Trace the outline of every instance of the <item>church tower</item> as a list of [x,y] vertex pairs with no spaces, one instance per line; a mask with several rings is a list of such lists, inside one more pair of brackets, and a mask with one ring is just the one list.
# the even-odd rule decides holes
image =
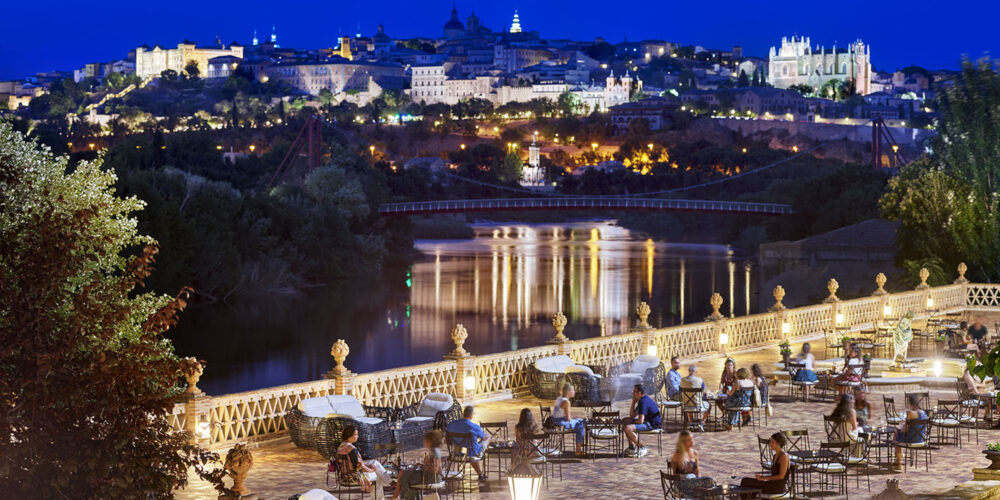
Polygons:
[[258,30],[254,29],[252,41],[252,45],[255,46],[256,46],[260,43],[259,42],[257,35],[257,31]]
[[481,29],[481,23],[480,19],[476,16],[473,10],[468,17],[466,23],[466,31],[470,34],[478,34]]
[[345,36],[341,36],[340,39],[339,55],[344,58],[348,60],[353,60],[353,56],[350,41],[350,37]]
[[517,10],[515,10],[512,23],[510,29],[510,33],[521,33],[522,31]]
[[270,41],[277,49],[278,45],[277,42],[276,27],[275,25],[272,25],[272,32],[270,36]]

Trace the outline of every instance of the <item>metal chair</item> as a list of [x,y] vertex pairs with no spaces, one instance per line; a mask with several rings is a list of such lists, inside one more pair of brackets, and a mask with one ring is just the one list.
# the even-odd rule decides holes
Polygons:
[[911,396],[915,396],[917,399],[917,407],[930,415],[932,409],[930,406],[930,397],[929,392],[925,391],[923,392],[904,392],[904,402],[909,401]]
[[666,472],[661,470],[660,472],[661,486],[663,490],[664,500],[683,500],[683,496],[678,489],[677,485],[681,478],[679,475]]
[[[746,398],[750,403],[749,405],[736,407],[726,407],[726,412],[727,424],[729,419],[731,419],[731,413],[738,413],[737,420],[737,426],[740,431],[741,432],[744,425],[741,417],[744,412],[752,413],[753,409],[752,403],[754,388],[748,388],[746,389],[738,389],[734,394],[735,397],[738,393],[741,399]],[[756,422],[751,418],[751,426],[756,429]]]
[[889,425],[896,425],[901,424],[905,417],[895,408],[894,399],[893,397],[883,396],[884,413],[886,421]]
[[704,390],[700,388],[685,388],[681,387],[681,411],[687,421],[687,426],[703,426],[705,422],[703,416],[706,410],[704,406],[703,394]]
[[805,364],[801,363],[789,362],[786,366],[789,378],[789,382],[788,397],[791,402],[795,400],[794,391],[799,390],[803,396],[803,401],[806,401],[805,395],[807,387],[811,387],[817,384],[817,382],[808,382],[795,380],[800,370],[805,369]]
[[[484,472],[488,477],[490,470],[490,457],[496,457],[498,479],[502,479],[505,470],[503,466],[504,458],[512,467],[511,460],[512,449],[506,447],[490,448],[485,450],[484,463]],[[505,443],[509,442],[507,421],[501,421],[497,422],[481,422],[480,426],[485,432],[491,443]]]
[[622,444],[623,434],[621,430],[621,421],[619,412],[595,412],[590,420],[585,423],[586,433],[585,445],[588,453],[592,459],[596,459],[598,450],[612,453],[617,461],[623,446]]
[[[466,465],[470,465],[474,463],[482,462],[485,452],[478,456],[469,453],[469,451],[474,449],[474,444],[477,438],[471,433],[446,432],[446,443],[448,454],[447,458],[448,464],[445,474],[446,480],[455,480],[462,481],[465,473],[464,469]],[[453,469],[454,465],[459,465],[462,470]],[[462,488],[463,495],[464,497],[464,488]]]
[[773,462],[774,455],[773,451],[770,447],[770,438],[757,436],[761,469],[763,473],[768,474],[770,473]]
[[348,455],[344,454],[334,454],[334,458],[336,466],[336,497],[348,500],[354,495],[358,495],[358,499],[362,499],[371,492],[365,492],[361,485],[368,482],[371,489],[377,487],[374,481],[369,482],[366,478],[362,478],[360,471],[352,467]]
[[929,419],[914,419],[908,421],[910,427],[918,426],[923,439],[923,441],[918,443],[910,443],[900,442],[893,440],[891,445],[896,448],[903,448],[905,455],[903,462],[904,472],[909,463],[916,464],[916,457],[918,453],[923,452],[925,460],[925,470],[929,471],[929,464],[931,460],[930,435],[930,429],[931,427]]
[[683,420],[681,410],[682,405],[680,401],[668,400],[658,401],[659,409],[662,417],[664,426],[668,420],[666,417],[668,412],[674,413],[675,420],[683,426]]
[[937,429],[935,445],[955,445],[961,448],[961,421],[962,411],[961,401],[955,400],[938,400],[936,408],[930,418],[932,427]]
[[662,456],[662,439],[664,431],[663,427],[665,422],[662,418],[662,411],[661,413],[661,423],[659,427],[655,427],[645,431],[636,431],[637,435],[644,436],[655,436],[657,441],[658,456]]
[[851,444],[847,442],[837,442],[835,443],[820,443],[820,450],[827,450],[836,453],[832,456],[821,456],[811,465],[811,469],[818,474],[825,488],[831,485],[836,485],[839,492],[847,496],[847,487],[848,457]]

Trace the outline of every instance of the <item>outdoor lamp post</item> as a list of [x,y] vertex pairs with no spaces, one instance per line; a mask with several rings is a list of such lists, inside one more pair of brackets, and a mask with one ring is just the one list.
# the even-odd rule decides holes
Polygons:
[[524,461],[508,472],[508,484],[511,497],[512,500],[538,500],[542,481],[542,474],[529,464]]

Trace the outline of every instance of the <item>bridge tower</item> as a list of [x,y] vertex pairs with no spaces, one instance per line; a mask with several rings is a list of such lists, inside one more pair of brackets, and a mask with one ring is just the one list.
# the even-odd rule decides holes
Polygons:
[[537,133],[533,135],[533,140],[529,148],[529,156],[527,165],[522,167],[521,185],[528,187],[535,187],[544,185],[544,177],[540,163],[540,147],[537,142]]

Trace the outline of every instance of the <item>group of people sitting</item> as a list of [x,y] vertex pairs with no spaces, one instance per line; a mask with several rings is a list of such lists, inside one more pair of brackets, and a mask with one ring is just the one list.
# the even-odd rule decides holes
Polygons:
[[[864,363],[858,345],[852,343],[846,349],[843,370],[834,378],[834,382],[840,382],[837,386],[839,395],[847,393],[850,389],[862,381],[864,373]],[[797,382],[803,382],[804,397],[807,403],[810,399],[811,385],[819,381],[815,368],[815,358],[811,351],[811,344],[807,342],[802,345],[800,353],[793,360],[798,365],[793,380]]]
[[[726,396],[715,399],[719,409],[726,413],[722,423],[728,429],[740,423],[742,418],[742,426],[752,423],[752,414],[746,408],[767,406],[769,402],[769,383],[758,364],[753,364],[749,370],[745,367],[737,369],[733,358],[728,358],[725,363],[717,394]],[[703,397],[705,383],[697,374],[699,368],[695,365],[688,365],[688,376],[682,377],[680,373],[680,363],[678,357],[671,357],[671,369],[667,372],[666,390],[668,397],[675,401],[679,401],[687,407],[700,408],[700,412],[685,412],[686,423],[696,430],[704,431],[703,422],[708,419],[710,412],[710,405]],[[696,391],[688,400],[684,400],[681,392]],[[695,413],[698,417],[696,422],[692,417]]]
[[988,331],[986,326],[982,323],[982,318],[977,317],[973,319],[973,324],[969,325],[966,321],[961,321],[957,330],[948,329],[937,332],[948,336],[949,347],[953,349],[965,349],[974,353],[985,352],[986,343],[988,338]]
[[[712,479],[700,475],[700,460],[698,452],[695,448],[693,434],[687,430],[683,430],[678,434],[675,450],[668,461],[668,467],[671,473],[682,477],[676,486],[684,497],[695,498],[699,496],[697,489],[710,488],[716,485]],[[741,479],[740,486],[756,489],[766,494],[780,494],[786,491],[791,462],[784,449],[787,444],[787,438],[779,432],[771,435],[769,439],[769,445],[773,455],[771,468],[768,474],[757,474],[751,477]]]
[[[645,391],[640,383],[633,387],[629,416],[622,419],[624,434],[629,444],[623,452],[624,456],[637,457],[645,456],[648,452],[647,448],[642,444],[640,433],[662,427],[662,419],[659,409],[659,405]],[[555,400],[552,407],[551,422],[553,426],[574,431],[576,456],[584,456],[583,447],[586,429],[584,420],[580,418],[573,418],[573,412],[571,400],[575,395],[575,388],[570,384],[565,384],[562,389],[562,395]],[[531,413],[531,409],[522,409],[521,414],[522,420]]]

